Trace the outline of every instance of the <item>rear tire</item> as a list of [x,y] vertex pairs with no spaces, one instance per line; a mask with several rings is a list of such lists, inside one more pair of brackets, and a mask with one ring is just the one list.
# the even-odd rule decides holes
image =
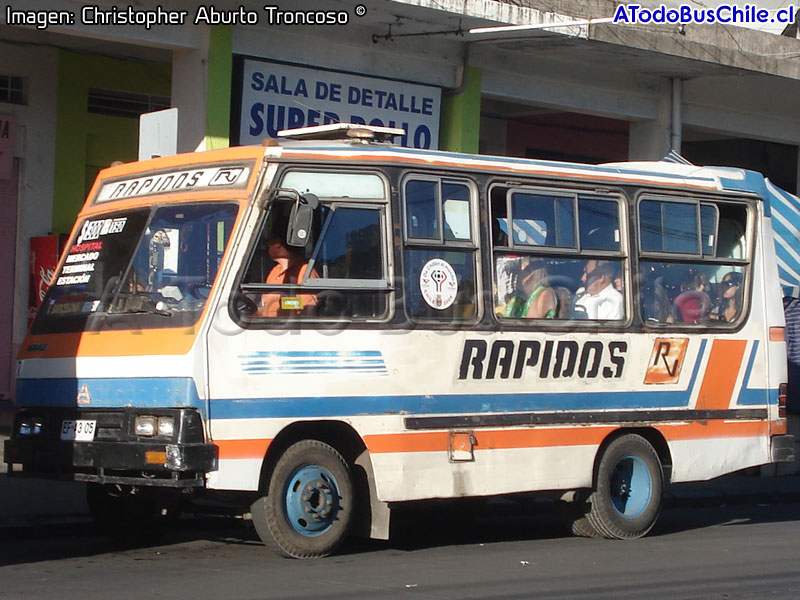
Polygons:
[[658,455],[650,443],[639,435],[627,434],[614,440],[605,448],[598,464],[594,491],[589,499],[589,507],[586,517],[589,525],[600,534],[609,539],[634,539],[646,535],[653,527],[660,513],[663,491],[663,472]]
[[349,533],[354,513],[354,492],[350,468],[340,453],[331,446],[316,440],[303,440],[289,447],[277,461],[269,481],[267,495],[256,500],[251,508],[253,523],[262,541],[280,556],[303,559],[328,556],[342,543]]
[[604,538],[590,523],[586,515],[589,509],[586,492],[579,492],[574,500],[570,502],[563,502],[563,514],[568,528],[572,535],[579,537],[596,538]]

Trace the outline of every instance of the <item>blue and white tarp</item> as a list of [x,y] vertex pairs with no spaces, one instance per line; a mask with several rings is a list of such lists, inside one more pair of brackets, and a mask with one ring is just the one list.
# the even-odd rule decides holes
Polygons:
[[800,198],[777,187],[765,179],[766,186],[769,194],[769,200],[779,273],[780,282],[785,296],[800,297]]

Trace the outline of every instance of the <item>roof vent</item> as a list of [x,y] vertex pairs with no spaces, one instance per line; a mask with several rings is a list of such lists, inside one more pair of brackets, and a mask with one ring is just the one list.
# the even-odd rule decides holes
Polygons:
[[341,123],[334,123],[325,125],[283,130],[278,132],[278,137],[300,140],[348,140],[368,142],[385,142],[396,136],[406,136],[406,131],[401,128],[375,126],[363,124]]

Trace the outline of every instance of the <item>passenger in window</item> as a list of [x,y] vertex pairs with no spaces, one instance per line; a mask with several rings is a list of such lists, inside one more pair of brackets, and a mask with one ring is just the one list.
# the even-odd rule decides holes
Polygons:
[[568,287],[562,286],[553,286],[552,288],[556,296],[557,308],[555,318],[558,319],[568,319],[572,318],[572,308],[573,304],[572,299],[572,295]]
[[495,263],[496,275],[496,287],[495,291],[496,295],[495,310],[499,316],[505,316],[508,304],[515,295],[517,295],[519,287],[519,276],[522,258],[519,256],[498,256]]
[[711,285],[705,273],[693,268],[687,271],[681,283],[681,292],[675,299],[670,322],[680,322],[694,324],[705,323],[709,320],[712,308]]
[[[270,284],[298,284],[303,281],[308,269],[308,263],[301,248],[289,246],[283,238],[273,234],[267,241],[268,253],[270,258],[276,263],[267,276],[265,283]],[[256,314],[263,317],[273,317],[303,314],[309,309],[317,304],[317,298],[315,294],[284,294],[277,292],[269,292],[261,296],[261,306]],[[308,278],[317,278],[318,274],[313,269],[308,274]]]
[[521,260],[521,267],[518,277],[518,293],[512,297],[506,306],[505,316],[515,318],[546,319],[552,319],[556,317],[558,310],[557,296],[548,284],[548,274],[544,261],[537,259],[531,260],[526,257]]
[[610,261],[592,259],[586,262],[581,279],[584,285],[577,290],[574,311],[574,317],[595,320],[620,320],[624,318],[624,295],[613,286],[616,270],[614,263]]
[[620,272],[615,275],[613,282],[614,287],[618,292],[623,293],[623,284],[622,273]]
[[743,278],[742,274],[738,272],[733,271],[726,274],[723,278],[720,284],[720,300],[719,304],[714,312],[714,318],[719,321],[730,322],[736,319],[739,313],[741,304],[741,286]]

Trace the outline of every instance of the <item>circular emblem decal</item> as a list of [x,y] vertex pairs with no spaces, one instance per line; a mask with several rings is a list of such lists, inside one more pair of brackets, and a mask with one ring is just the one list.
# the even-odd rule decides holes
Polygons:
[[427,304],[433,308],[439,310],[447,309],[454,303],[458,289],[457,275],[451,265],[443,259],[436,258],[428,261],[422,268],[420,275],[420,289],[423,297]]

